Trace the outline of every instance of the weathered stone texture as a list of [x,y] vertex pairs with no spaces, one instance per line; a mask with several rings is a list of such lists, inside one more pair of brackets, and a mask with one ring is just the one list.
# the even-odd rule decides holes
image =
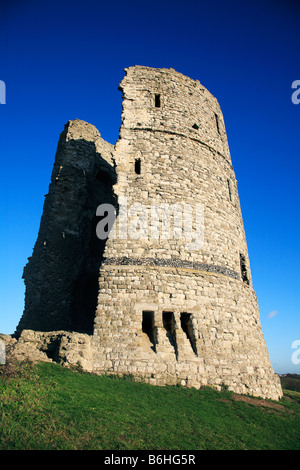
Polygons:
[[48,193],[46,197],[37,241],[34,248],[33,254],[24,270],[24,276],[26,287],[25,312],[17,328],[18,334],[24,329],[39,329],[43,331],[60,330],[74,330],[92,333],[98,283],[98,275],[104,243],[96,238],[96,207],[103,202],[114,203],[112,186],[115,176],[112,160],[113,146],[104,141],[94,126],[76,119],[67,123],[60,137]]
[[[232,391],[277,399],[282,395],[279,379],[273,372],[261,328],[257,300],[252,287],[251,273],[236,180],[230,157],[223,117],[217,100],[199,83],[171,69],[159,69],[138,66],[128,68],[120,85],[123,95],[122,122],[119,139],[114,147],[103,141],[95,127],[78,120],[68,123],[60,138],[49,193],[46,199],[39,236],[33,254],[25,270],[26,296],[25,311],[17,330],[21,340],[27,330],[42,330],[55,337],[57,359],[71,364],[78,363],[85,369],[98,373],[132,374],[136,379],[159,385],[180,383],[186,386],[228,386]],[[118,230],[124,200],[129,208],[134,204],[143,204],[142,212],[149,213],[160,204],[202,206],[204,215],[203,245],[192,250],[186,237],[162,236],[162,231],[155,237],[147,229],[143,237],[136,239],[122,229],[105,242],[95,239],[95,213],[98,203],[113,203],[118,215],[115,224]],[[161,213],[157,212],[162,228],[165,222]],[[53,330],[69,330],[62,334]],[[193,218],[193,229],[198,228]]]

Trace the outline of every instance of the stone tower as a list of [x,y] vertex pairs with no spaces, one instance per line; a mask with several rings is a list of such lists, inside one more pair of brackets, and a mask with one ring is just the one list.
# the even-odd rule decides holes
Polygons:
[[[236,180],[231,161],[223,117],[217,100],[199,83],[171,69],[158,69],[137,66],[128,68],[120,86],[123,96],[122,122],[119,138],[115,146],[103,141],[94,126],[78,120],[68,122],[60,138],[49,191],[45,203],[38,240],[24,272],[26,288],[25,310],[17,330],[19,336],[24,329],[45,331],[64,330],[70,340],[64,342],[62,332],[57,332],[59,355],[76,350],[86,369],[99,373],[131,374],[138,379],[159,385],[180,383],[185,386],[224,385],[237,392],[278,399],[282,394],[279,379],[273,372],[261,328],[257,299],[253,289],[246,242]],[[100,236],[108,219],[109,206],[115,209],[116,218],[108,239]],[[81,333],[81,341],[74,340],[76,332]],[[95,216],[99,204],[102,208]]]

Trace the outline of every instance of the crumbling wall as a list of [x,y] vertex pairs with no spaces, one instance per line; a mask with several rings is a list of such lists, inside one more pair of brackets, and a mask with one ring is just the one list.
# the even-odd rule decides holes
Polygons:
[[48,193],[45,200],[38,237],[33,252],[24,270],[24,277],[26,288],[24,313],[17,328],[17,334],[26,329],[45,331],[58,330],[76,331],[92,334],[98,291],[98,274],[102,259],[105,241],[98,239],[96,235],[96,210],[98,205],[105,202],[116,204],[113,189],[115,173],[112,157],[113,146],[104,141],[95,127],[78,119],[67,123],[60,137]]
[[[160,231],[155,238],[148,226],[138,238],[133,237],[128,220],[127,233],[108,240],[105,249],[105,259],[100,269],[100,287],[94,332],[99,344],[94,356],[94,370],[99,372],[128,373],[154,384],[179,383],[189,386],[213,385],[220,387],[223,383],[237,392],[277,398],[282,393],[279,381],[272,368],[260,325],[258,303],[253,290],[249,260],[236,180],[230,156],[223,117],[218,102],[200,83],[169,69],[155,69],[144,67],[130,67],[120,85],[123,95],[122,126],[114,154],[116,163],[117,183],[114,188],[119,202],[126,200],[127,212],[135,204],[140,204],[141,212],[151,217],[153,206],[167,203],[171,209],[176,203],[183,211],[185,203],[194,209],[197,204],[203,207],[203,243],[192,250],[185,235],[164,237],[161,229],[164,223],[163,216],[159,217]],[[152,332],[145,331],[144,318],[146,312],[151,312]],[[188,314],[190,338],[186,334],[187,329],[181,319]],[[196,230],[195,211],[191,229]]]
[[[103,141],[95,127],[81,121],[70,121],[60,138],[48,196],[45,203],[38,240],[24,273],[26,287],[25,310],[17,330],[21,341],[31,341],[30,329],[51,332],[32,336],[50,356],[70,364],[78,362],[86,369],[96,373],[131,374],[138,380],[144,380],[156,385],[175,384],[198,387],[208,384],[220,388],[223,384],[236,392],[276,399],[282,395],[280,381],[273,371],[261,329],[258,304],[252,285],[250,266],[236,180],[230,156],[223,116],[218,102],[200,83],[170,69],[155,69],[137,66],[128,68],[120,85],[123,95],[122,122],[119,139],[114,147]],[[163,216],[159,215],[159,233],[154,237],[149,225],[138,237],[132,235],[130,226],[120,226],[121,215],[135,204],[139,204],[140,212],[149,215],[155,206],[201,206],[203,210],[203,223],[198,246],[191,248],[186,234],[163,236],[160,230],[165,223]],[[116,208],[115,235],[107,240],[99,240],[96,235],[96,207],[102,203],[110,203]],[[192,231],[197,231],[197,220],[192,217]]]

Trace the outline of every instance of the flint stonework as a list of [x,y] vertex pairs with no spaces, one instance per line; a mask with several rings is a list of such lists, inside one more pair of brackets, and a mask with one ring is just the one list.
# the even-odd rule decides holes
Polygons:
[[[86,370],[100,374],[131,374],[136,379],[156,385],[177,384],[197,388],[208,385],[218,388],[226,386],[235,392],[276,399],[282,396],[279,378],[273,371],[261,327],[257,298],[252,286],[251,272],[236,179],[231,160],[222,112],[217,100],[200,83],[173,70],[136,66],[127,68],[120,86],[123,96],[122,122],[118,141],[114,146],[104,141],[95,127],[81,120],[68,121],[60,137],[48,193],[46,197],[37,241],[24,271],[26,290],[24,312],[16,331],[19,341],[33,344],[50,358],[68,364],[79,364]],[[117,225],[123,198],[129,207],[138,203],[150,211],[153,205],[204,205],[203,245],[198,249],[188,249],[186,237],[151,237],[150,230],[136,240],[129,233],[99,241],[96,233],[98,218],[95,211],[100,204],[110,204],[115,208]]]

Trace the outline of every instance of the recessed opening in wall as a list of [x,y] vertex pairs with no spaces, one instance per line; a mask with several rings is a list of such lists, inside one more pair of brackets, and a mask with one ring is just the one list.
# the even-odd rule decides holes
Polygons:
[[216,125],[218,133],[220,134],[219,119],[217,114],[215,113],[214,112],[215,115]]
[[190,342],[193,351],[195,355],[197,355],[196,340],[193,326],[192,322],[192,318],[191,314],[187,313],[183,312],[185,313],[181,313],[180,317],[181,321],[181,325],[182,329]]
[[50,342],[46,344],[47,349],[43,349],[49,359],[51,359],[56,362],[59,360],[59,349],[61,341],[61,337],[59,336],[58,336],[52,340],[50,340]]
[[197,130],[199,129],[199,127],[195,122],[192,127],[193,128]]
[[161,99],[160,94],[155,94],[155,106],[156,108],[160,108],[161,106]]
[[85,272],[81,274],[74,284],[73,289],[73,300],[72,323],[72,327],[74,331],[91,335],[93,332],[94,322],[99,290],[98,274]]
[[138,158],[136,159],[135,160],[135,173],[139,175],[141,174],[141,160],[142,159]]
[[246,260],[244,255],[240,253],[240,262],[241,274],[243,282],[249,285],[250,282],[249,281],[246,264]]
[[155,353],[156,351],[156,332],[154,324],[154,312],[152,311],[143,311],[142,314],[142,330],[148,337],[152,345],[151,348]]
[[229,196],[230,201],[232,201],[232,194],[231,187],[231,183],[229,179],[227,179],[227,183]]
[[175,328],[175,320],[174,313],[172,312],[162,312],[163,325],[167,333],[167,336],[171,345],[174,349],[175,354],[177,359],[177,354],[178,354],[176,337]]

